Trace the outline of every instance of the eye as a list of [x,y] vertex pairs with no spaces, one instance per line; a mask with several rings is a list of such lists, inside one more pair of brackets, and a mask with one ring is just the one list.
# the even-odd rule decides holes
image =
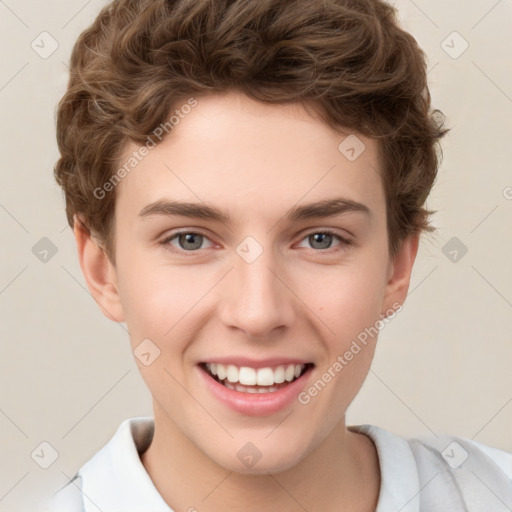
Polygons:
[[[159,243],[173,252],[187,256],[192,256],[194,252],[210,247],[214,245],[204,234],[190,231],[181,231],[172,234]],[[310,243],[312,248],[321,251],[332,249],[332,252],[342,250],[347,246],[351,245],[351,241],[330,230],[313,231],[305,236],[302,241],[306,240]],[[332,247],[333,239],[338,239],[339,243]],[[210,242],[209,246],[205,247],[202,245],[205,241]]]
[[351,244],[351,241],[329,230],[318,231],[309,233],[303,240],[307,240],[311,245],[314,249],[323,250],[332,248],[331,243],[332,245],[333,238],[336,238],[341,242],[334,246],[334,251],[341,250],[345,247]]
[[[207,237],[201,233],[182,231],[173,234],[162,241],[161,244],[167,247],[170,246],[170,250],[174,251],[181,254],[188,254],[203,248],[202,245],[205,240],[210,241]],[[175,239],[179,247],[172,243]]]

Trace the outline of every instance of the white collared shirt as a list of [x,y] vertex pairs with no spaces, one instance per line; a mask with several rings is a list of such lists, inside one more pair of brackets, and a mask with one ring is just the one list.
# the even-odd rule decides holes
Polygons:
[[[446,435],[436,439],[405,439],[373,425],[348,426],[350,430],[366,434],[373,440],[378,454],[381,476],[381,484],[376,512],[512,512],[512,453],[483,445],[474,441]],[[54,495],[48,511],[55,512],[173,512],[158,492],[140,460],[139,454],[144,452],[150,444],[154,430],[154,421],[150,416],[124,420],[111,440],[82,467],[72,481]]]

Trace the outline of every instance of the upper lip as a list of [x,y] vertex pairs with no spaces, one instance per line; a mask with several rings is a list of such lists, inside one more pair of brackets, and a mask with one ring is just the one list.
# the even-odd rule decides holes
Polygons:
[[229,356],[231,357],[214,357],[205,359],[200,362],[204,363],[208,363],[228,365],[233,365],[239,367],[261,368],[282,366],[291,365],[289,364],[300,365],[313,364],[311,360],[297,358],[283,357],[278,357],[262,359],[253,359],[246,357]]

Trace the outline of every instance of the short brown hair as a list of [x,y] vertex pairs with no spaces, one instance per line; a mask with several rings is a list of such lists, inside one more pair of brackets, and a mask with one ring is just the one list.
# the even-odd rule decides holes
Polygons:
[[55,178],[65,193],[67,220],[73,228],[75,218],[102,241],[113,262],[113,238],[115,186],[100,200],[94,192],[112,177],[124,146],[129,141],[144,143],[156,127],[163,124],[178,101],[187,96],[237,90],[258,101],[270,103],[313,102],[319,109],[322,119],[334,129],[349,129],[378,140],[382,167],[382,177],[386,195],[390,254],[394,255],[406,235],[432,230],[424,204],[436,177],[440,155],[436,144],[446,131],[430,104],[425,56],[413,37],[398,26],[394,8],[382,0],[114,0],[101,11],[92,25],[80,35],[72,51],[69,85],[57,109],[57,139],[61,155],[54,169]]

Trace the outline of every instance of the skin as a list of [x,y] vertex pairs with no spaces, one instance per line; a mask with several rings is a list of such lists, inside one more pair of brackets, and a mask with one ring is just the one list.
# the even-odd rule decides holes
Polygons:
[[[162,497],[176,511],[198,511],[327,510],[374,511],[380,487],[378,457],[371,439],[347,429],[344,415],[368,374],[375,349],[376,336],[306,406],[295,400],[285,410],[265,416],[248,416],[232,411],[213,397],[200,376],[197,363],[221,356],[272,357],[298,357],[315,363],[305,388],[311,386],[350,346],[357,335],[406,297],[419,237],[409,236],[394,259],[389,258],[384,189],[379,174],[379,154],[376,142],[358,134],[367,149],[352,163],[337,148],[349,132],[337,133],[300,104],[265,105],[234,92],[198,97],[198,104],[160,145],[151,151],[118,186],[115,213],[115,265],[77,223],[75,234],[81,267],[90,290],[104,313],[115,322],[127,322],[133,350],[147,337],[160,349],[160,355],[148,367],[135,360],[153,397],[155,436],[141,460]],[[142,217],[138,214],[150,203],[165,199],[209,204],[230,212],[230,224],[204,219],[158,215]],[[371,213],[352,211],[331,217],[286,221],[285,216],[292,207],[340,196],[366,205]],[[235,252],[247,235],[254,238],[264,252],[250,264]],[[236,453],[248,442],[252,442],[263,456],[251,469],[243,466]],[[197,251],[175,239],[162,243],[177,231],[200,233]],[[347,246],[334,236],[326,248],[309,236],[328,228],[352,242]],[[129,143],[121,162],[139,147]],[[188,255],[177,254],[173,249],[189,250]]]

